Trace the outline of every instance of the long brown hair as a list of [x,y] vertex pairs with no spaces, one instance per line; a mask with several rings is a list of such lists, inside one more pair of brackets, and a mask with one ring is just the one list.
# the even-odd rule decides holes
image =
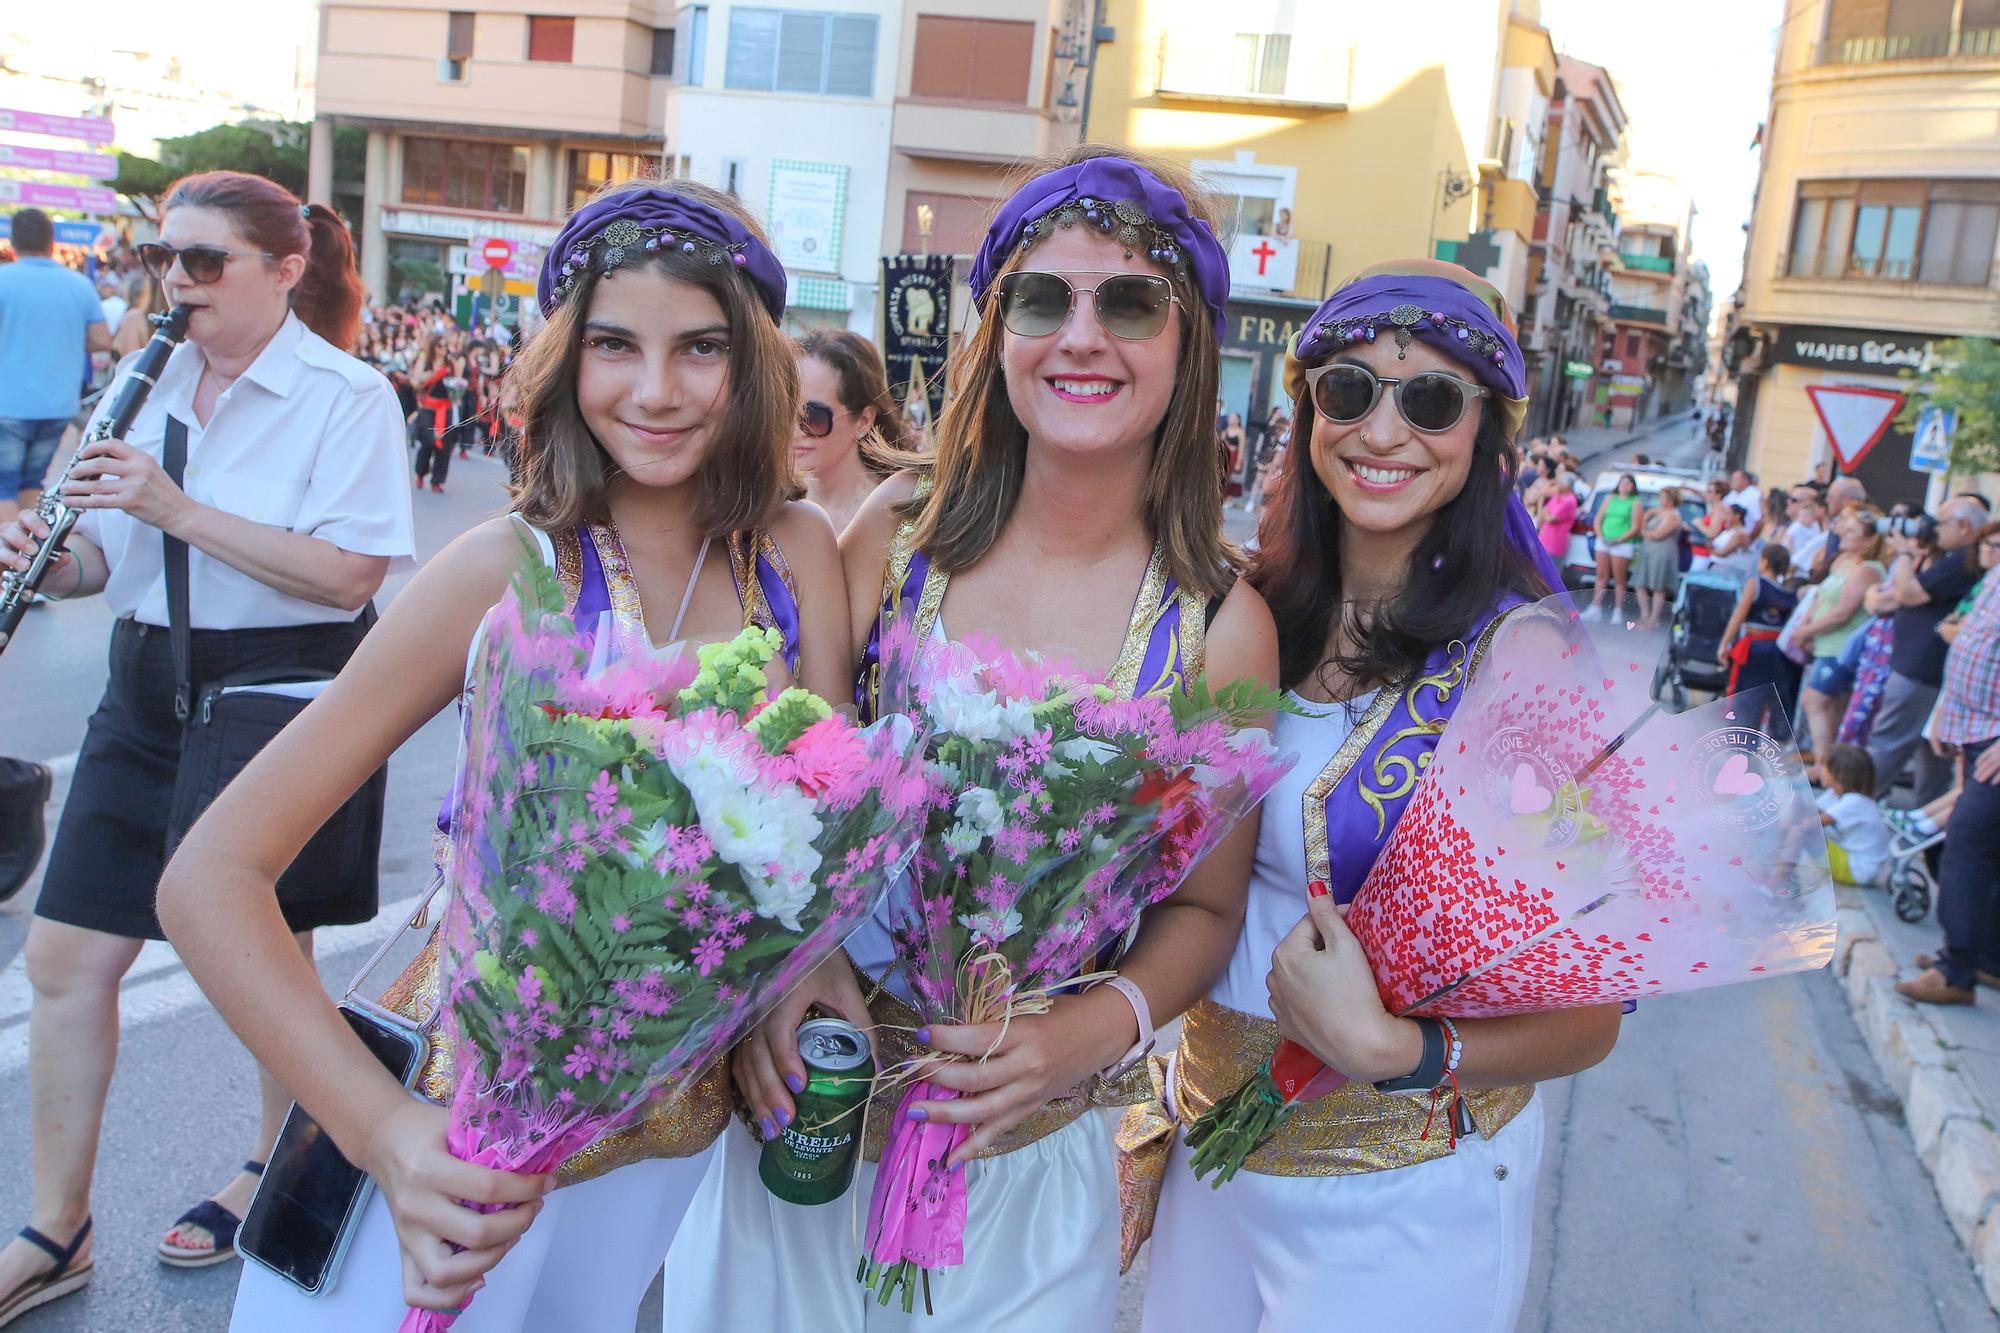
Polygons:
[[351,233],[339,213],[324,204],[303,205],[289,190],[261,176],[221,169],[182,177],[168,188],[160,215],[182,206],[209,208],[227,214],[233,227],[255,248],[278,258],[300,253],[306,257],[305,270],[290,294],[292,308],[306,326],[336,348],[350,352],[356,343],[366,291],[358,275]]
[[[954,573],[977,563],[990,550],[1012,516],[1025,476],[1027,434],[1009,399],[1002,369],[1002,325],[998,313],[998,279],[1024,265],[1018,249],[999,270],[982,306],[979,326],[954,355],[949,372],[954,389],[934,427],[933,488],[903,508],[916,522],[915,543],[943,570]],[[1143,521],[1163,547],[1167,569],[1182,586],[1213,598],[1228,591],[1239,556],[1223,534],[1223,465],[1212,422],[1221,351],[1208,308],[1199,291],[1163,266],[1179,300],[1181,340],[1174,390],[1156,437],[1142,498]],[[1012,184],[1015,189],[1037,176],[1092,158],[1119,157],[1136,163],[1185,196],[1190,215],[1220,230],[1209,200],[1181,165],[1122,147],[1086,144],[1027,165]]]
[[[785,502],[803,494],[793,467],[792,444],[799,395],[793,350],[750,283],[735,265],[714,265],[669,246],[656,252],[630,251],[638,257],[620,268],[647,267],[711,293],[726,314],[731,338],[726,397],[711,430],[710,450],[698,473],[694,516],[705,534],[715,537],[766,525]],[[575,394],[583,328],[599,278],[593,264],[530,340],[508,372],[523,420],[511,501],[526,520],[547,531],[608,519],[608,487],[615,469],[583,419]],[[733,217],[762,241],[765,234],[737,198],[694,182],[643,179],[612,184],[597,192],[596,200],[638,187],[667,189]]]
[[882,355],[872,341],[850,330],[812,329],[794,340],[800,355],[816,358],[834,371],[842,408],[851,414],[872,406],[876,412],[872,428],[857,439],[857,451],[864,467],[878,479],[912,463],[916,451],[900,408],[890,391]]

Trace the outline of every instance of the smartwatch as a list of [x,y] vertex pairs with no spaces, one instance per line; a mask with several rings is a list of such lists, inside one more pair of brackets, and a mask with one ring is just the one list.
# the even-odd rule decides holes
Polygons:
[[1419,1025],[1423,1040],[1422,1056],[1416,1069],[1408,1075],[1376,1082],[1372,1085],[1379,1092],[1392,1095],[1427,1094],[1445,1080],[1448,1045],[1442,1025],[1435,1019],[1419,1017],[1413,1020]]

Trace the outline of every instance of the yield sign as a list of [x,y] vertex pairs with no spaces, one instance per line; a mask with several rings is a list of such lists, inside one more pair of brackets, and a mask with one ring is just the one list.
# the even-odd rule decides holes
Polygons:
[[1828,437],[1841,470],[1851,472],[1879,440],[1907,399],[1901,392],[1858,386],[1808,385],[1805,390]]

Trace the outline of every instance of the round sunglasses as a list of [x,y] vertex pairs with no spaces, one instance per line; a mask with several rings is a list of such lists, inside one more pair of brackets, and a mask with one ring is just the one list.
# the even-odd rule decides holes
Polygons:
[[1090,295],[1097,320],[1107,333],[1127,341],[1154,339],[1164,330],[1174,305],[1179,301],[1167,279],[1154,275],[1125,273],[1106,277],[1094,288],[1079,289],[1059,272],[1023,270],[1003,276],[998,286],[999,314],[1005,328],[1020,337],[1043,337],[1057,332],[1068,319],[1080,290]]
[[1443,433],[1458,424],[1472,399],[1489,396],[1490,390],[1441,371],[1428,371],[1399,379],[1379,376],[1365,366],[1350,362],[1336,362],[1307,370],[1305,377],[1314,411],[1335,423],[1349,424],[1366,418],[1378,402],[1384,386],[1393,386],[1396,406],[1409,425],[1424,433]]
[[179,248],[157,242],[147,242],[137,246],[136,252],[141,264],[152,277],[163,282],[177,258],[190,281],[202,285],[214,283],[222,277],[228,260],[237,257],[277,258],[269,252],[240,252],[213,245],[199,244]]
[[830,434],[834,423],[835,415],[834,409],[826,403],[808,400],[802,407],[798,424],[801,432],[811,438],[823,438]]

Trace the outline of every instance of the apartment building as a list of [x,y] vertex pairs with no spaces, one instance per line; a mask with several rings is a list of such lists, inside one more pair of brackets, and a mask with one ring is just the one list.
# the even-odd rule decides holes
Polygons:
[[1607,323],[1600,331],[1598,367],[1608,378],[1600,408],[1603,423],[1624,428],[1688,407],[1691,375],[1698,372],[1700,360],[1686,340],[1694,315],[1705,325],[1705,302],[1697,301],[1698,310],[1690,311],[1688,299],[1692,279],[1689,239],[1694,213],[1694,202],[1676,179],[1656,173],[1612,168],[1607,189],[1619,233],[1609,276]]
[[1622,159],[1627,116],[1610,74],[1601,67],[1564,54],[1558,57],[1556,88],[1549,101],[1538,180],[1540,187],[1532,244],[1534,262],[1529,293],[1521,309],[1521,338],[1530,366],[1530,435],[1558,434],[1599,420],[1600,346],[1610,313],[1609,266],[1615,263],[1617,232],[1605,180],[1609,165]]
[[483,264],[472,253],[474,243],[495,236],[516,246],[506,283],[507,302],[530,304],[536,264],[569,208],[604,182],[660,167],[663,112],[675,41],[674,16],[663,0],[580,0],[560,14],[534,13],[520,3],[475,10],[388,0],[327,0],[320,14],[317,111],[310,194],[323,200],[331,186],[331,125],[358,125],[369,131],[360,234],[363,278],[377,300],[444,297],[465,317]]
[[1944,483],[1913,466],[1910,434],[1889,420],[1872,439],[1839,419],[1840,451],[1811,390],[1848,387],[1903,394],[1944,337],[2000,334],[2000,303],[1995,303],[1996,246],[2000,244],[2000,108],[1992,93],[2000,77],[2000,0],[1806,0],[1791,4],[1780,34],[1757,196],[1746,252],[1744,286],[1723,355],[1737,388],[1733,454],[1773,484],[1834,470],[1858,476],[1878,501],[1919,500]]

